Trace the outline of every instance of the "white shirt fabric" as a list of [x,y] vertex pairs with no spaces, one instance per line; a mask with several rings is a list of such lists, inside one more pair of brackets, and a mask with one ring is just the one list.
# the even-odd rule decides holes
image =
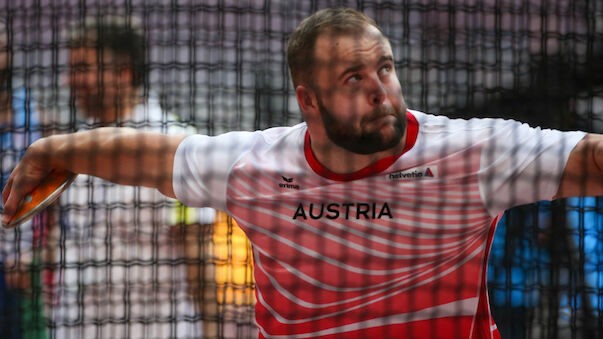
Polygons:
[[[57,290],[52,311],[52,320],[58,338],[193,338],[201,336],[200,318],[188,293],[184,257],[181,246],[170,233],[176,201],[165,197],[155,189],[116,185],[94,177],[79,175],[71,186],[61,197],[61,251],[58,259]],[[194,131],[178,125],[176,119],[162,110],[157,100],[150,98],[146,105],[137,105],[129,119],[116,123],[121,126],[166,133],[190,133]],[[211,219],[215,211],[206,208],[201,215]],[[81,124],[83,130],[94,124]]]
[[486,284],[487,259],[497,219],[502,211],[512,206],[552,198],[556,192],[570,152],[586,134],[533,128],[515,121],[496,119],[455,120],[409,110],[406,149],[401,156],[384,159],[355,173],[343,175],[330,172],[315,159],[310,147],[311,141],[305,124],[253,132],[234,132],[214,137],[195,135],[187,138],[178,146],[174,167],[174,190],[178,199],[190,206],[208,206],[225,210],[235,218],[253,244],[257,295],[256,318],[261,337],[275,338],[336,336],[385,337],[392,336],[458,338],[497,338],[499,334],[489,311]]

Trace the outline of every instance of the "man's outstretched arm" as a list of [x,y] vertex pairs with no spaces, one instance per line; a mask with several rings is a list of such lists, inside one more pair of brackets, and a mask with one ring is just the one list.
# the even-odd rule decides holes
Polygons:
[[170,135],[139,131],[126,128],[101,128],[73,134],[58,135],[40,139],[30,146],[20,162],[12,172],[2,194],[4,203],[3,222],[10,220],[23,197],[30,192],[54,169],[65,170],[80,174],[86,174],[102,178],[118,184],[143,186],[156,188],[166,196],[175,197],[172,184],[172,175],[174,158],[177,147],[186,135]]
[[555,198],[582,196],[603,196],[603,135],[599,134],[588,134],[585,138],[581,140],[571,152],[562,177],[558,192]]

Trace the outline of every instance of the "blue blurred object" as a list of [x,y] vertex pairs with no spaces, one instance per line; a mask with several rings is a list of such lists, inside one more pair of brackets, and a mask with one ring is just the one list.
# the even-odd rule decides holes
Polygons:
[[[583,198],[571,198],[567,199],[567,213],[568,227],[571,233],[574,247],[572,251],[575,255],[575,261],[580,262],[584,261],[584,267],[580,267],[584,273],[584,286],[581,286],[581,291],[586,294],[590,303],[589,307],[591,311],[596,313],[595,316],[600,317],[603,309],[603,296],[602,296],[603,282],[603,198],[591,197],[585,197]],[[582,307],[582,296],[578,294],[579,295],[567,296],[561,300],[561,307],[565,307],[578,308]]]
[[530,311],[539,305],[543,286],[549,285],[550,275],[551,257],[542,235],[547,233],[550,227],[551,213],[551,202],[543,202],[517,207],[506,212],[498,223],[490,254],[488,268],[488,283],[490,302],[492,313],[503,339],[520,339],[525,338],[529,324],[527,320]]

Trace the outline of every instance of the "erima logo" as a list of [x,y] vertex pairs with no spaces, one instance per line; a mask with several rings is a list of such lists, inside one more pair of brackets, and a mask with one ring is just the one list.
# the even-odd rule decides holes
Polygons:
[[292,178],[288,178],[284,176],[281,176],[282,180],[286,183],[280,183],[278,184],[280,188],[284,188],[300,190],[300,186],[295,184],[293,184],[294,179]]
[[386,178],[390,180],[407,179],[431,178],[438,178],[438,171],[437,166],[429,166],[427,167],[418,167],[403,171],[388,174]]

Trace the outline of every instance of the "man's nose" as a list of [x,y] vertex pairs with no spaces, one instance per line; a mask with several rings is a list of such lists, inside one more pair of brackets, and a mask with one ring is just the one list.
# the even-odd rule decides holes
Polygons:
[[74,87],[81,87],[86,84],[87,78],[86,80],[86,75],[84,72],[76,70],[71,73],[69,77],[69,84]]
[[386,96],[386,92],[385,87],[378,75],[374,75],[369,78],[368,85],[369,86],[368,91],[368,96],[369,104],[376,106],[383,104]]

